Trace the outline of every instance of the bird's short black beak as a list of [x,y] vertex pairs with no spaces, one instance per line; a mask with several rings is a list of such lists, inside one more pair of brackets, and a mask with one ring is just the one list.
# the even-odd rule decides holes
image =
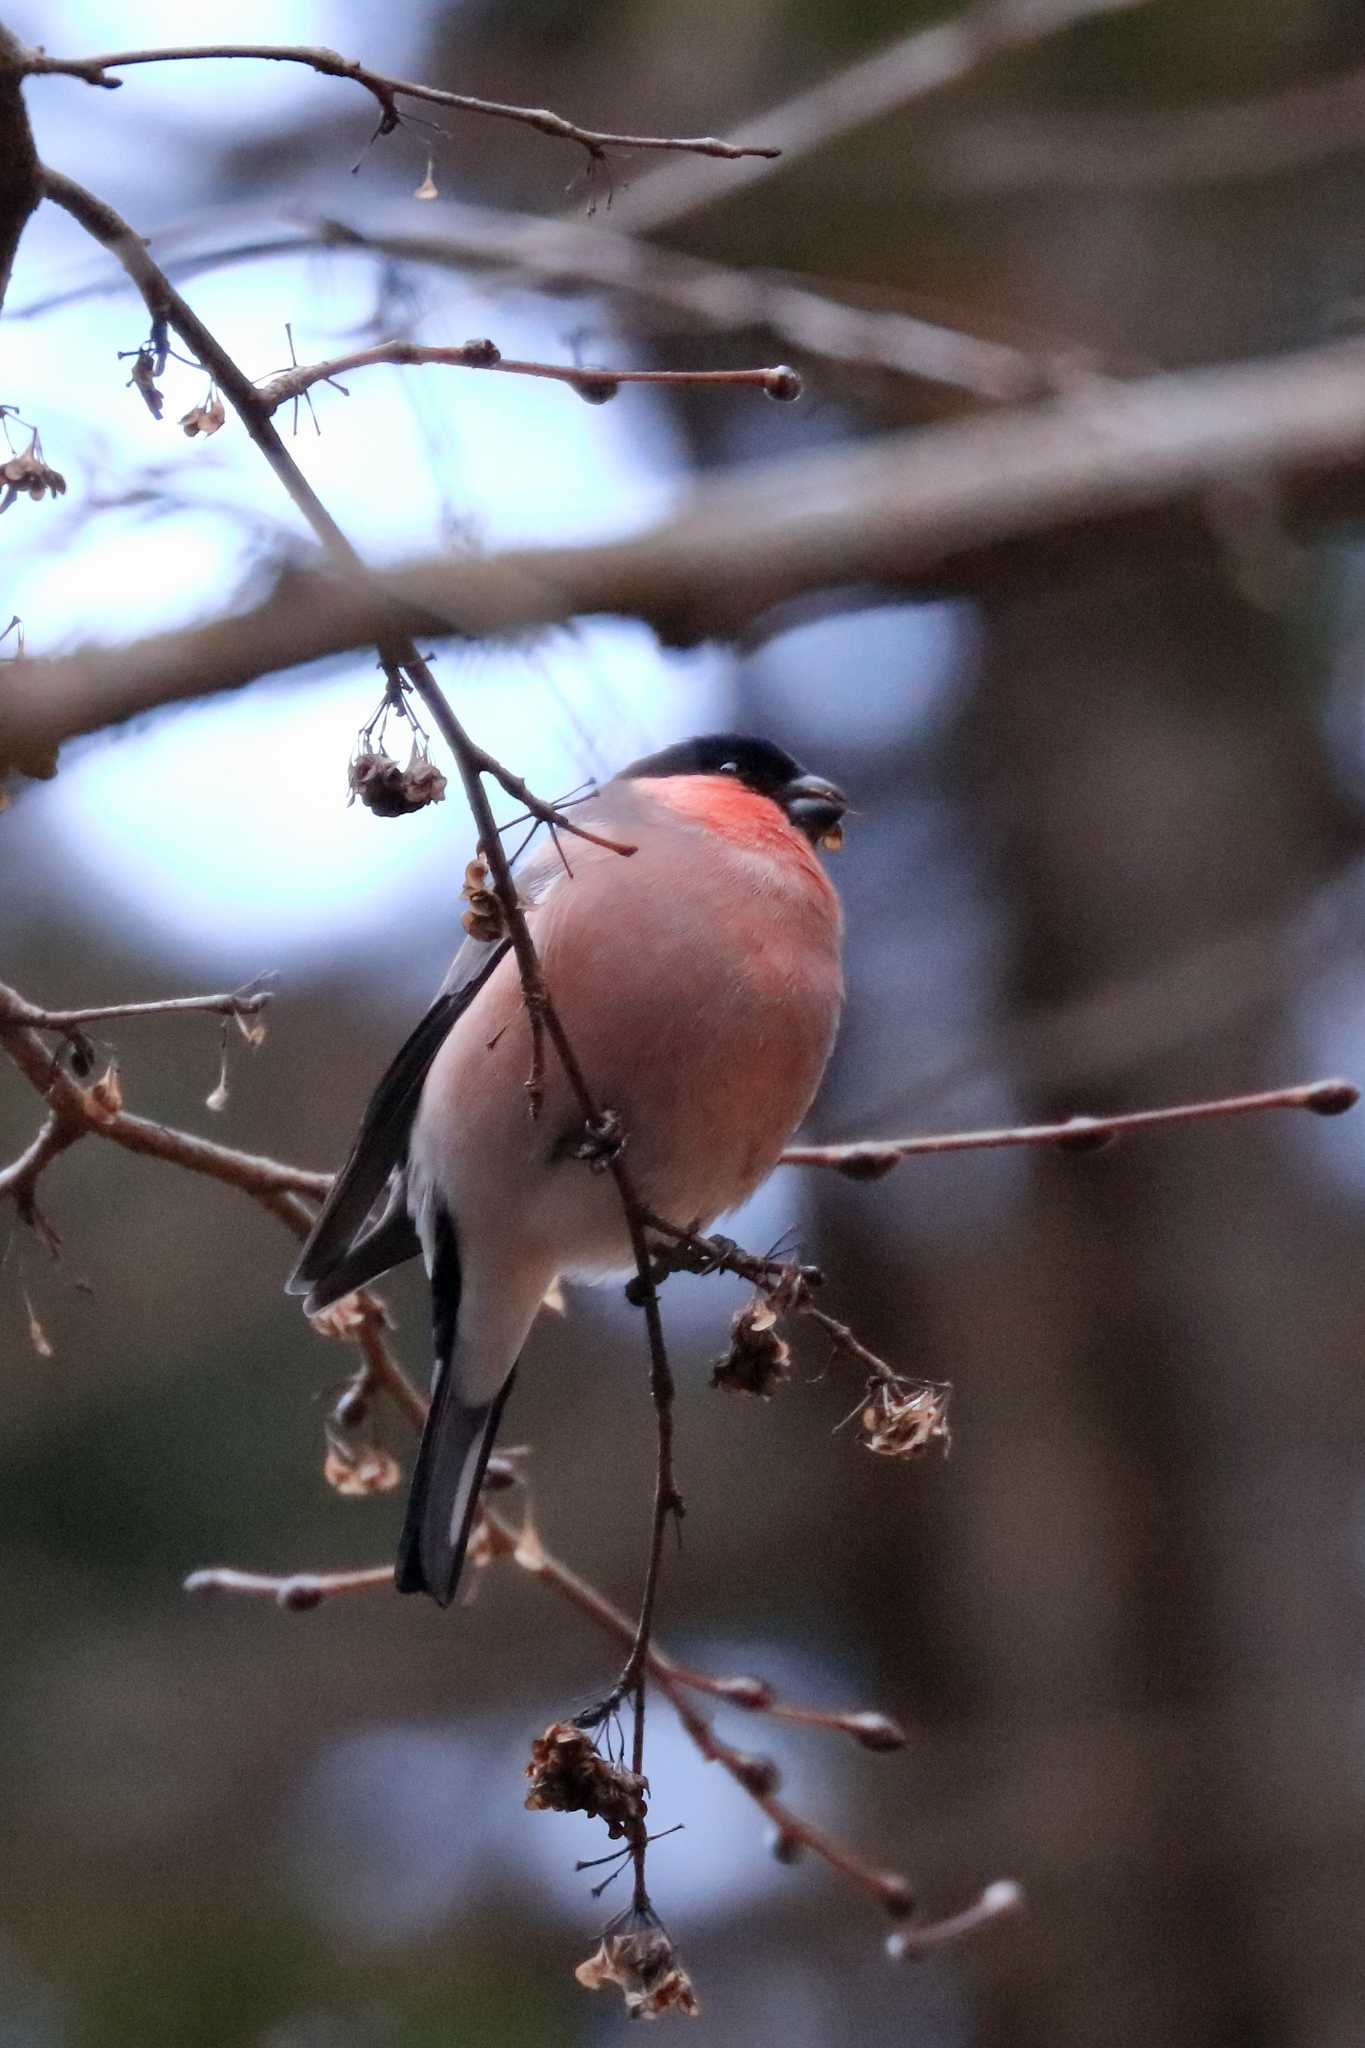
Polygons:
[[779,801],[791,823],[815,844],[827,842],[837,846],[840,842],[839,828],[848,806],[847,799],[839,789],[825,779],[812,774],[802,774],[792,779],[781,791]]

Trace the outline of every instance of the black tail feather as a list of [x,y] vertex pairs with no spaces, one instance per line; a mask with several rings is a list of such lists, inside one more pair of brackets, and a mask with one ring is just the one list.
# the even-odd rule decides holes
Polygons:
[[454,1597],[479,1503],[480,1487],[515,1374],[515,1367],[492,1402],[475,1406],[460,1401],[447,1366],[435,1392],[416,1461],[398,1553],[395,1581],[399,1593],[427,1592],[444,1608]]

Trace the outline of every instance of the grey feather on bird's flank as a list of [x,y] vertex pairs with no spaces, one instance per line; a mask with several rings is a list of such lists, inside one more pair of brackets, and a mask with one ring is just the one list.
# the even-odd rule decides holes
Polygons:
[[[458,981],[455,974],[400,1049],[373,1094],[350,1153],[321,1208],[285,1291],[306,1296],[309,1314],[419,1253],[420,1243],[406,1213],[401,1182],[412,1126],[428,1070],[454,1024],[485,984],[508,949],[506,939],[491,947],[473,942],[461,949],[455,966],[464,970]],[[371,1215],[387,1190],[388,1200],[383,1214],[371,1225]]]

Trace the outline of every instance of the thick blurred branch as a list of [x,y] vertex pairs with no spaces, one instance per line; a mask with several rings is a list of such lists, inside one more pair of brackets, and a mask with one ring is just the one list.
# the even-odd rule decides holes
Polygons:
[[38,160],[16,67],[23,54],[22,46],[8,29],[0,24],[0,307],[4,302],[17,246],[28,219],[39,202]]
[[1335,77],[1308,81],[1255,99],[1172,111],[1075,113],[1053,107],[1044,118],[1022,114],[967,122],[925,145],[930,176],[960,192],[1017,194],[1030,189],[1136,190],[1258,179],[1365,149],[1365,72],[1358,69]]
[[257,606],[221,619],[114,648],[9,664],[0,701],[0,761],[20,766],[64,740],[165,704],[237,686],[284,668],[362,647],[393,633],[490,635],[602,612],[640,617],[672,644],[736,634],[774,605],[819,592],[877,584],[921,595],[989,589],[1044,567],[1055,580],[1071,551],[1113,541],[1117,521],[1143,522],[1176,506],[1205,504],[1250,483],[1295,527],[1365,506],[1365,343],[1353,340],[1276,359],[1124,383],[1093,382],[1064,400],[889,437],[869,446],[755,466],[699,487],[677,515],[639,537],[607,545],[426,558],[387,575],[345,577],[290,568]]
[[[809,89],[768,109],[759,122],[777,145],[774,155],[785,165],[810,156],[886,116],[967,80],[995,58],[1035,45],[1082,23],[1148,4],[1148,0],[976,0],[950,19],[900,37]],[[713,200],[714,190],[694,176],[694,167],[678,164],[638,182],[630,194],[629,219],[633,232],[657,232],[689,217]],[[776,165],[748,160],[726,180],[725,198],[769,174]]]

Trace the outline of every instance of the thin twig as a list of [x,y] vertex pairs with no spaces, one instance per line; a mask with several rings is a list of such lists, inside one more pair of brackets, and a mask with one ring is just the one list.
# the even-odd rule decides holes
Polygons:
[[279,1606],[294,1611],[308,1610],[344,1593],[392,1588],[395,1580],[391,1565],[325,1574],[301,1573],[281,1577],[252,1573],[229,1568],[210,1568],[194,1572],[184,1582],[185,1592],[207,1594],[222,1592],[271,1598]]
[[1335,1078],[1285,1088],[1109,1116],[1074,1116],[1061,1123],[885,1140],[856,1141],[837,1145],[789,1147],[782,1156],[785,1164],[833,1168],[854,1179],[874,1179],[892,1171],[904,1158],[1008,1147],[1047,1146],[1078,1150],[1098,1149],[1127,1133],[1283,1109],[1302,1110],[1325,1116],[1344,1114],[1359,1102],[1360,1091],[1352,1082]]
[[22,1021],[36,1029],[68,1033],[99,1022],[163,1015],[205,1012],[232,1018],[256,1015],[274,999],[274,991],[269,989],[188,997],[181,997],[80,1009],[56,1010],[27,1006],[21,1018],[11,1011],[12,1021]]
[[313,364],[291,366],[258,382],[257,391],[272,412],[321,383],[369,366],[443,366],[558,381],[597,403],[613,397],[621,384],[754,388],[781,402],[799,398],[802,382],[795,371],[784,365],[745,369],[696,370],[587,367],[505,357],[486,337],[454,345],[423,345],[396,339]]
[[0,765],[162,705],[237,687],[266,674],[372,644],[387,630],[498,635],[596,613],[641,618],[671,645],[734,634],[783,604],[833,590],[892,589],[921,593],[978,593],[1043,571],[1053,580],[1099,546],[1112,549],[1116,521],[1130,520],[1135,541],[1152,532],[1146,516],[1200,502],[1230,478],[1254,472],[1278,492],[1289,531],[1365,509],[1365,343],[1319,346],[1277,359],[1088,387],[1059,402],[883,437],[869,446],[767,462],[698,486],[678,513],[639,536],[603,544],[429,557],[370,580],[290,569],[256,606],[119,646],[9,664],[0,705]]
[[675,137],[593,130],[548,110],[501,103],[383,74],[324,48],[221,43],[197,46],[174,46],[63,59],[36,49],[22,52],[15,67],[18,76],[61,75],[113,90],[124,82],[107,74],[136,65],[197,60],[256,60],[303,65],[324,76],[353,81],[371,94],[380,110],[379,134],[391,133],[402,121],[397,100],[411,99],[461,112],[513,122],[582,147],[595,163],[612,150],[670,152],[730,160],[779,154],[774,146],[741,144],[714,137]]
[[[1045,393],[1082,368],[1097,372],[1104,365],[1072,341],[1028,328],[1008,339],[963,331],[940,306],[930,310],[904,291],[882,294],[874,307],[847,302],[822,282],[793,273],[733,268],[583,225],[448,200],[442,208],[440,233],[421,235],[358,229],[345,221],[323,219],[307,229],[237,241],[175,258],[168,266],[182,280],[225,268],[318,250],[466,271],[472,268],[495,272],[502,284],[537,284],[549,292],[592,292],[608,296],[636,317],[717,333],[763,328],[789,346],[851,372],[908,379],[986,403],[1022,402]],[[12,319],[34,319],[104,292],[105,283],[93,281],[44,294],[11,311]],[[165,250],[175,248],[178,233],[172,227],[157,238]]]

